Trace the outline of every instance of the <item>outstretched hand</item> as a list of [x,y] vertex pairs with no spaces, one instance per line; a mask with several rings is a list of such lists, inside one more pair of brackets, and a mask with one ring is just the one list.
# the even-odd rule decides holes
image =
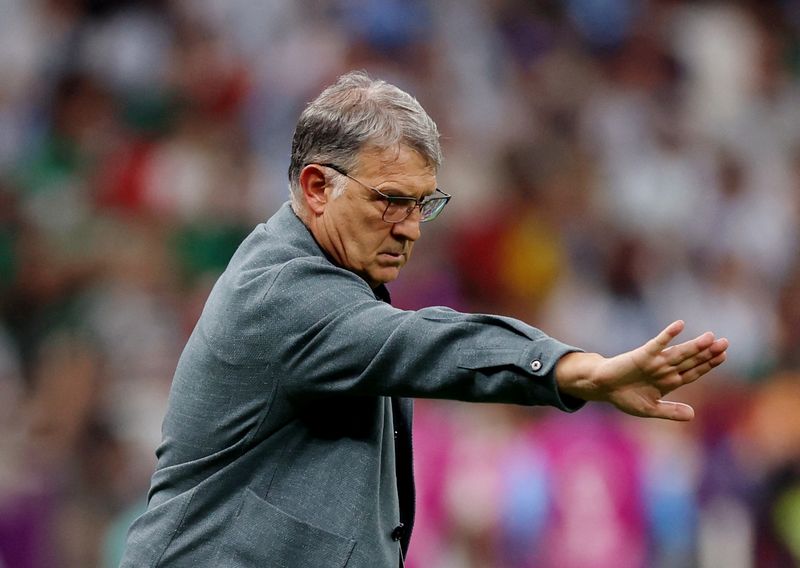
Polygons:
[[595,400],[609,402],[624,412],[635,416],[660,418],[683,421],[692,420],[695,411],[687,404],[663,400],[664,396],[681,386],[691,383],[725,361],[728,342],[726,338],[715,339],[714,334],[707,332],[691,340],[675,345],[668,345],[686,326],[681,320],[672,323],[655,337],[636,349],[608,358],[596,354],[580,353],[571,353],[563,357],[556,366],[556,377],[560,390],[565,393],[586,400]]

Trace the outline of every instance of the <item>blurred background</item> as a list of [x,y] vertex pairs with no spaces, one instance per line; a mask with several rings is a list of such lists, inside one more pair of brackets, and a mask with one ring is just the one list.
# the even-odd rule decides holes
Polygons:
[[241,239],[288,198],[286,175],[293,126],[304,105],[339,74],[362,68],[415,94],[441,128],[446,159],[439,185],[455,196],[445,214],[426,228],[413,260],[391,288],[397,306],[410,309],[443,304],[462,310],[513,315],[585,349],[611,354],[634,347],[678,317],[687,320],[687,336],[709,329],[732,340],[727,365],[679,393],[698,412],[695,422],[676,424],[628,418],[597,404],[570,416],[553,409],[418,401],[415,428],[418,517],[409,562],[414,568],[777,567],[800,566],[800,278],[798,212],[800,197],[800,2],[789,0],[732,1],[630,0],[0,0],[0,568],[111,568],[118,560],[128,525],[144,505],[166,399],[177,358],[212,285]]

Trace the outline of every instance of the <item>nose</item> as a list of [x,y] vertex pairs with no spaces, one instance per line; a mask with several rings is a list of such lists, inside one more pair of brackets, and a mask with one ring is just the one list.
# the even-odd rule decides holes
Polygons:
[[421,236],[420,221],[420,213],[418,208],[415,208],[408,217],[402,221],[393,224],[392,233],[396,238],[403,240],[408,240],[412,242],[416,241]]

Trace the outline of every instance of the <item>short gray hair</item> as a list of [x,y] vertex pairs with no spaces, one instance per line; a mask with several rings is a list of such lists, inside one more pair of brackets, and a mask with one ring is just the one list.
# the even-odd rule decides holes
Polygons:
[[[306,211],[299,183],[300,172],[306,165],[314,163],[332,163],[349,172],[357,166],[360,152],[368,147],[383,150],[404,144],[417,151],[436,173],[443,161],[437,126],[414,97],[395,86],[384,81],[373,79],[363,71],[354,71],[341,76],[306,107],[299,119],[293,136],[289,177],[293,208],[299,214]],[[342,184],[335,193],[341,193]]]

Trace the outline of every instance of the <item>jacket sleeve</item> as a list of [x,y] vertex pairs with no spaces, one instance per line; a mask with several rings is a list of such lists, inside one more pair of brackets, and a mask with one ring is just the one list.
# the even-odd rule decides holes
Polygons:
[[399,310],[377,299],[365,281],[349,271],[334,266],[323,259],[294,259],[284,265],[258,303],[260,317],[255,319],[254,332],[263,346],[264,362],[273,372],[290,398],[302,398],[344,395],[437,398],[479,402],[498,402],[528,405],[550,405],[569,411],[579,409],[584,402],[558,393],[555,383],[554,364],[566,353],[577,350],[518,320],[499,316],[460,313],[448,308],[435,307],[414,311]]

